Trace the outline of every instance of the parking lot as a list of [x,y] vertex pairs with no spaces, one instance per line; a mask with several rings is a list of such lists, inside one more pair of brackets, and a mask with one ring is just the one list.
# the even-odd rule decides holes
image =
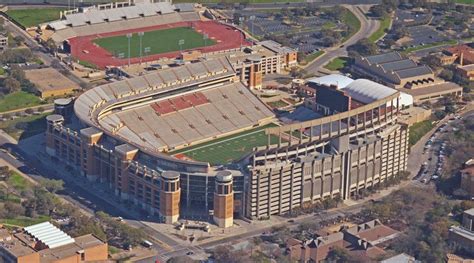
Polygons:
[[448,39],[444,34],[430,26],[423,25],[421,26],[408,27],[408,29],[409,35],[412,40],[407,43],[408,45],[413,46],[426,45],[440,42],[448,40]]
[[321,8],[311,14],[295,14],[300,11],[284,10],[240,10],[232,12],[229,11],[225,12],[228,17],[234,18],[234,22],[238,23],[255,37],[261,39],[272,39],[283,44],[308,54],[319,50],[325,47],[323,39],[327,35],[321,32],[325,30],[329,30],[342,33],[347,29],[347,25],[339,21],[329,14],[325,13],[330,9]]

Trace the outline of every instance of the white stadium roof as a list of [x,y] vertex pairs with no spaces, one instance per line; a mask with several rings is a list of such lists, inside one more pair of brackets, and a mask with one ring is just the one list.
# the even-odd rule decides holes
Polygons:
[[397,92],[397,90],[388,87],[378,83],[365,79],[358,79],[353,81],[348,85],[341,89],[346,92],[354,99],[360,102],[367,104],[387,97]]
[[[371,103],[371,102],[382,99],[391,95],[397,92],[397,90],[375,82],[365,79],[360,79],[354,80],[348,77],[338,74],[331,74],[322,77],[318,77],[309,79],[308,82],[329,86],[332,85],[336,85],[339,89],[343,90],[348,93],[349,96],[358,101],[365,104]],[[401,92],[399,97],[401,106],[408,106],[413,105],[413,97],[407,93]]]
[[344,88],[348,85],[354,81],[353,79],[339,74],[331,74],[325,76],[313,78],[309,79],[308,82],[316,83],[317,84],[324,85],[328,86],[335,85],[339,88]]
[[24,231],[35,238],[39,241],[44,244],[49,248],[54,248],[73,243],[76,241],[71,237],[53,225],[49,222],[44,222],[39,224],[38,224],[27,227],[24,228]]

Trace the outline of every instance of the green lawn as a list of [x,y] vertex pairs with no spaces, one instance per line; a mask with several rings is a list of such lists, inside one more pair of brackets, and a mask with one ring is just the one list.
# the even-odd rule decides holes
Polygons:
[[342,42],[344,42],[346,41],[359,31],[361,27],[361,23],[357,18],[350,10],[346,9],[346,11],[343,18],[344,23],[349,27],[349,31],[347,35],[343,38]]
[[378,29],[372,35],[368,37],[368,40],[371,42],[375,42],[381,38],[385,34],[385,30],[386,30],[390,27],[391,21],[391,17],[387,15],[380,20],[380,25]]
[[432,124],[431,120],[427,120],[420,122],[413,125],[409,128],[409,145],[411,146],[415,144],[426,134],[433,128],[433,124]]
[[422,45],[417,46],[408,48],[404,50],[403,51],[404,54],[425,49],[440,46],[449,45],[453,45],[457,43],[457,40],[451,39],[453,40],[451,40],[440,42],[430,44]]
[[267,103],[270,107],[275,108],[279,108],[288,106],[288,102],[287,104],[286,102],[282,100],[278,100],[278,101],[269,102]]
[[31,218],[22,216],[20,217],[9,219],[0,219],[0,223],[17,226],[24,227],[26,227],[32,225],[37,224],[51,220],[50,219],[50,217],[46,216],[39,216],[36,218]]
[[347,64],[348,60],[348,58],[346,57],[337,57],[329,62],[328,64],[324,66],[324,68],[332,71],[336,71],[341,69]]
[[29,107],[39,105],[42,103],[41,99],[33,94],[21,91],[13,93],[7,95],[2,98],[0,98],[0,113],[12,110]]
[[[251,152],[254,147],[266,145],[268,140],[263,129],[277,126],[274,124],[269,124],[264,126],[247,131],[224,137],[208,142],[171,152],[171,154],[176,154],[181,153],[195,160],[208,162],[213,165],[229,163]],[[271,143],[274,144],[278,143],[278,138],[275,136],[271,136]]]
[[303,60],[300,64],[305,65],[311,62],[320,56],[324,54],[324,51],[320,50],[321,51],[317,51],[312,53],[305,56]]
[[337,26],[336,25],[334,22],[330,21],[327,22],[322,25],[323,30],[324,29],[331,29]]
[[36,8],[32,9],[13,9],[6,12],[10,17],[25,27],[32,27],[40,24],[59,19],[60,17],[60,11],[66,10],[66,8]]
[[11,174],[7,181],[7,183],[11,186],[16,190],[20,191],[25,190],[29,185],[30,187],[31,183],[27,181],[24,177],[17,173],[18,172],[11,171]]
[[461,4],[465,4],[474,5],[474,0],[455,0],[456,3]]
[[[149,47],[151,48],[150,52],[146,54],[149,55],[178,51],[181,49],[178,43],[181,39],[185,41],[181,48],[183,50],[206,46],[210,46],[215,44],[215,41],[211,39],[204,40],[203,35],[197,32],[193,29],[189,27],[179,27],[177,28],[166,29],[147,32],[145,32],[142,38],[142,48]],[[94,40],[94,42],[116,56],[123,52],[125,58],[128,58],[128,41],[127,36],[123,35],[121,36],[107,37]],[[134,33],[131,39],[130,57],[139,57],[140,53],[140,43],[138,34]]]
[[45,121],[46,116],[50,115],[52,113],[44,113],[39,115],[33,115],[0,122],[0,129],[4,129],[7,133],[13,137],[18,140],[24,139],[40,133],[44,132],[46,128],[46,119]]

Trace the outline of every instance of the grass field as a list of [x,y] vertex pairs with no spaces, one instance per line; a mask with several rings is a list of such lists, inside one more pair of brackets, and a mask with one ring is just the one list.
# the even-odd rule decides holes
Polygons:
[[279,101],[274,101],[266,103],[271,107],[274,108],[279,108],[288,106],[288,102],[287,104],[286,102],[282,100],[277,100]]
[[39,24],[59,19],[60,17],[60,11],[66,10],[64,8],[37,8],[33,9],[13,9],[6,12],[9,16],[19,23],[25,27],[30,27],[35,26]]
[[21,91],[13,93],[7,95],[0,99],[0,112],[4,112],[17,109],[29,107],[39,105],[42,103],[41,99],[33,94]]
[[346,9],[346,11],[343,18],[345,24],[349,27],[349,31],[347,35],[343,38],[342,42],[344,42],[346,41],[359,31],[361,27],[361,23],[358,19],[350,10]]
[[[197,32],[193,29],[189,27],[178,27],[176,28],[158,30],[147,32],[145,32],[142,38],[142,48],[151,47],[150,51],[147,55],[159,54],[168,52],[179,51],[180,47],[178,43],[181,39],[185,41],[181,48],[182,50],[214,45],[215,41],[211,39],[204,40],[203,35]],[[107,50],[116,56],[122,52],[127,59],[128,55],[128,40],[125,34],[120,36],[107,37],[94,40],[94,43]],[[140,57],[140,38],[137,33],[134,33],[130,41],[130,57]],[[146,55],[143,52],[142,55]]]
[[24,190],[32,184],[26,180],[26,179],[16,172],[14,171],[12,171],[10,176],[8,179],[7,183],[11,186],[16,190],[20,192],[20,191]]
[[411,47],[404,50],[403,51],[404,55],[405,54],[412,52],[430,48],[440,46],[449,45],[453,45],[457,43],[457,40],[451,39],[453,40],[448,40],[446,41],[429,44],[416,46],[415,47]]
[[342,69],[347,63],[348,62],[348,58],[344,57],[338,57],[332,60],[326,65],[323,67],[329,70],[334,71]]
[[320,56],[324,54],[324,51],[320,50],[321,51],[317,51],[312,53],[305,56],[303,60],[300,64],[305,65],[311,62]]
[[368,37],[368,40],[371,42],[375,42],[381,38],[385,34],[385,30],[389,28],[391,23],[391,17],[387,15],[380,20],[380,25],[378,29],[373,34]]
[[431,120],[426,120],[415,124],[409,128],[409,145],[411,146],[415,144],[426,134],[433,128],[433,124],[432,124]]
[[0,219],[0,223],[17,226],[24,227],[26,227],[32,225],[37,224],[51,220],[50,219],[50,217],[46,216],[38,216],[37,218],[23,217],[24,216],[10,219]]
[[[19,140],[27,138],[45,131],[46,127],[46,119],[45,121],[46,116],[52,113],[44,113],[39,115],[33,115],[25,117],[18,118],[11,120],[4,121],[0,123],[0,129],[4,129],[7,133],[16,139]],[[19,125],[20,122],[23,125]]]
[[[180,153],[198,161],[205,161],[215,165],[228,163],[238,159],[243,156],[251,152],[254,147],[267,145],[267,136],[264,131],[265,128],[274,127],[277,125],[273,124],[268,124],[251,130],[220,138],[212,141],[200,144],[169,153],[172,154],[176,154]],[[271,143],[273,144],[278,143],[278,138],[275,136],[271,136]]]
[[465,4],[474,5],[474,0],[455,0],[455,2],[461,4]]

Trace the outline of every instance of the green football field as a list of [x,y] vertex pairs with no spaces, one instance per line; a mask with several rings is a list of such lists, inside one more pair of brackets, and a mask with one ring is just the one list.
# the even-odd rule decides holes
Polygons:
[[[225,164],[234,161],[251,152],[254,147],[266,145],[268,140],[267,136],[264,131],[265,128],[274,127],[277,125],[272,123],[261,127],[224,137],[204,143],[178,150],[170,153],[171,154],[183,154],[194,160],[208,162],[212,165]],[[278,143],[278,137],[271,135],[271,143],[274,144]]]
[[52,7],[54,8],[44,8],[22,9],[12,9],[5,12],[13,19],[25,27],[30,27],[40,25],[38,24],[49,22],[60,18],[60,11],[66,10],[66,8],[58,8]]
[[[144,32],[142,39],[142,56],[157,54],[201,47],[214,45],[215,41],[211,39],[204,40],[204,36],[193,29],[189,27],[178,27],[176,28],[166,29]],[[122,52],[124,58],[128,58],[128,40],[126,35],[107,37],[95,39],[94,43],[118,57],[119,57]],[[133,33],[132,37],[130,40],[130,57],[140,57],[140,38],[137,33]],[[182,44],[180,48],[179,41],[184,39],[184,44]],[[150,51],[145,54],[145,48],[150,48]]]

